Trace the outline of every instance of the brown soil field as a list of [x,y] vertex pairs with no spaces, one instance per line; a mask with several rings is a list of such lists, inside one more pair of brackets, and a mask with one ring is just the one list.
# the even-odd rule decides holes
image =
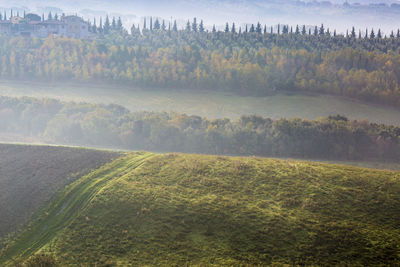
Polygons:
[[77,148],[42,146],[0,144],[0,248],[3,239],[8,235],[15,232],[31,218],[35,211],[42,208],[62,189],[76,179],[103,165],[121,155],[118,153],[95,150]]

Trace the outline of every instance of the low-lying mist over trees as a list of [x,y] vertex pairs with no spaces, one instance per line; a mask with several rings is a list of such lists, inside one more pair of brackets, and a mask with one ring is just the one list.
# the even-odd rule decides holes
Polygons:
[[342,116],[334,116],[313,121],[300,119],[285,119],[275,120],[254,116],[243,116],[238,120],[232,121],[228,119],[210,119],[174,113],[130,112],[122,106],[114,105],[99,105],[80,103],[65,103],[50,99],[16,98],[0,97],[0,137],[12,136],[21,140],[25,138],[53,143],[102,147],[169,152],[180,152],[237,155],[248,155],[349,160],[384,160],[396,162],[400,159],[400,128],[361,121],[351,121]]

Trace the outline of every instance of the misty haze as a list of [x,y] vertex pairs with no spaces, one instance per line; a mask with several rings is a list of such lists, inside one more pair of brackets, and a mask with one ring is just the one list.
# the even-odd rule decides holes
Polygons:
[[400,2],[392,0],[346,1],[245,0],[199,1],[122,0],[46,1],[17,0],[0,3],[0,266],[364,266],[400,266]]

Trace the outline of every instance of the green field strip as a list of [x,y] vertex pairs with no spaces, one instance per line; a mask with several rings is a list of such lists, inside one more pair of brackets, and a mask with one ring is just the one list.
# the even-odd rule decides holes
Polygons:
[[69,225],[90,202],[100,190],[110,182],[123,176],[141,165],[145,160],[155,155],[150,153],[138,153],[129,155],[120,158],[102,167],[83,177],[66,188],[43,212],[39,219],[34,222],[14,241],[7,246],[0,254],[0,265],[10,265],[15,258],[25,258],[38,251],[55,237],[60,230]]

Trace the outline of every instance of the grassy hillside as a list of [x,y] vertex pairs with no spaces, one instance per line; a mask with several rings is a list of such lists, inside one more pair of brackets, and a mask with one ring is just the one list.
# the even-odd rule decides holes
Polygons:
[[357,265],[400,264],[400,173],[317,163],[310,163],[285,160],[170,154],[133,153],[108,164],[71,184],[44,212],[38,222],[34,223],[16,240],[0,253],[0,265],[12,262],[11,258],[23,260],[33,253],[49,253],[63,266],[75,266],[79,264],[117,266],[163,265],[167,266],[200,265],[231,265],[265,265],[273,263],[331,265],[346,264]]
[[36,146],[14,145],[0,144],[0,241],[8,234],[17,230],[21,224],[25,223],[36,210],[43,207],[54,195],[58,191],[62,189],[68,184],[85,174],[116,158],[120,154],[108,152],[76,148],[56,147]]

